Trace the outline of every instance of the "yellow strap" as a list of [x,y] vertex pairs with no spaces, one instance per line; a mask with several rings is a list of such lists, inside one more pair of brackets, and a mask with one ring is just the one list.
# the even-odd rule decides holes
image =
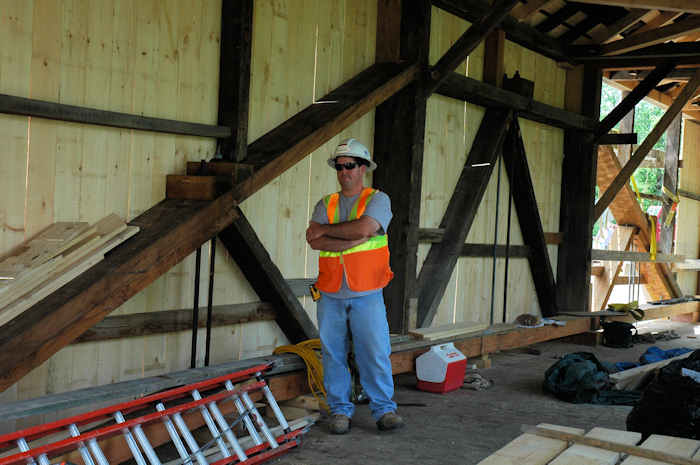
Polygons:
[[632,185],[636,195],[637,199],[637,201],[641,204],[642,201],[641,198],[639,190],[634,176],[632,175],[630,179],[631,179]]
[[670,191],[666,186],[662,186],[662,192],[666,195],[671,199],[673,203],[677,203],[676,204],[680,202],[680,199],[678,195]]
[[655,262],[656,259],[657,248],[656,237],[656,216],[649,215],[650,227],[650,259]]
[[676,212],[678,204],[680,200],[679,196],[670,191],[666,186],[662,186],[662,190],[663,194],[667,196],[673,202],[666,216],[664,223],[664,227],[670,227]]

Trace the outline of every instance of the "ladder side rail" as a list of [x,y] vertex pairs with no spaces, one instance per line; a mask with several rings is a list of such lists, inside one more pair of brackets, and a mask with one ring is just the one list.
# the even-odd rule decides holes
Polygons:
[[[239,414],[243,416],[243,420],[246,428],[251,438],[256,445],[262,444],[263,442],[252,421],[247,411],[242,402],[237,394],[232,396],[232,400]],[[230,382],[226,382],[225,385],[226,389],[231,392],[235,390],[234,385]]]
[[261,430],[267,441],[273,449],[279,446],[275,438],[272,434],[266,423],[262,417],[259,413],[253,402],[247,392],[243,392],[241,395],[243,401],[257,425]]
[[[85,445],[83,441],[78,441],[78,449],[85,465],[95,465],[89,450]],[[75,424],[71,424],[69,427],[69,431],[72,437],[76,438],[80,437],[80,432]]]
[[[181,459],[185,465],[191,462],[190,456],[185,447],[172,421],[168,415],[163,415],[162,420],[171,439]],[[160,403],[156,405],[156,409],[160,412],[166,411],[164,404]]]
[[172,407],[136,418],[128,420],[121,424],[114,424],[83,433],[78,437],[72,437],[38,447],[25,452],[18,453],[4,457],[0,457],[0,465],[6,465],[19,464],[25,462],[27,458],[36,456],[40,454],[55,455],[75,449],[78,443],[94,438],[99,438],[119,434],[124,427],[131,428],[137,425],[147,424],[155,421],[166,415],[171,415],[196,408],[207,403],[214,402],[262,388],[264,382],[255,382],[237,388],[233,391],[225,390],[203,398],[197,401],[193,401]]
[[188,395],[194,389],[202,390],[209,387],[214,387],[218,384],[233,383],[242,381],[250,378],[260,371],[264,371],[270,368],[272,364],[261,364],[241,371],[228,374],[143,397],[67,418],[17,431],[0,436],[0,448],[9,446],[13,448],[17,439],[24,438],[29,441],[61,431],[73,424],[80,426],[97,421],[112,418],[115,411],[128,412],[133,411],[161,400],[170,400]]
[[[199,408],[202,416],[210,432],[221,452],[223,457],[230,457],[231,455],[218,429],[208,408],[208,405],[201,405]],[[200,400],[202,397],[198,390],[192,390],[192,396],[194,400]]]
[[241,446],[232,430],[232,426],[228,424],[222,413],[215,402],[211,402],[208,406],[212,414],[216,420],[224,435],[233,449],[235,454],[239,461],[244,461],[248,458]]
[[[134,459],[138,465],[147,465],[142,453],[137,444],[135,439],[131,432],[127,427],[122,430],[123,435],[128,447],[130,450]],[[125,421],[123,414],[119,411],[114,413],[114,418],[117,423],[124,423]]]

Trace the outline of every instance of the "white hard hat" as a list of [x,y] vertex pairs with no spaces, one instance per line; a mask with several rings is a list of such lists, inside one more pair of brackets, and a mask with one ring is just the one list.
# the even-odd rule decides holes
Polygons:
[[360,142],[353,138],[349,138],[340,142],[340,143],[336,148],[331,158],[329,158],[327,162],[330,167],[335,168],[336,158],[341,157],[351,157],[363,159],[369,162],[368,170],[371,171],[377,168],[377,164],[371,160],[369,150]]

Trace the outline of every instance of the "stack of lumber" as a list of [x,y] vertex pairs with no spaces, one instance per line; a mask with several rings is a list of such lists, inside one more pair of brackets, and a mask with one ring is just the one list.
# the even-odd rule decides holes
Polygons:
[[652,435],[639,445],[641,434],[636,432],[615,430],[605,428],[595,427],[585,434],[583,429],[547,424],[541,424],[536,427],[525,427],[526,433],[519,436],[502,448],[483,460],[478,464],[557,465],[614,465],[620,463],[624,465],[659,464],[695,464],[700,457],[700,441],[690,439],[659,435]]
[[669,363],[687,358],[692,352],[687,353],[668,359],[644,365],[610,374],[610,379],[614,384],[614,389],[619,390],[635,390],[640,388],[648,377],[652,376],[655,371],[669,364]]
[[128,226],[117,215],[111,214],[93,225],[83,222],[58,222],[50,226],[31,239],[21,244],[0,257],[0,326],[5,324],[41,300],[101,261],[106,253],[138,232],[140,228],[133,226]]

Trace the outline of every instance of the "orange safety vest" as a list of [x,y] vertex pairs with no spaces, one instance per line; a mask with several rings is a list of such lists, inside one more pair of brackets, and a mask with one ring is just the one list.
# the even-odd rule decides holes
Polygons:
[[[344,273],[350,290],[357,292],[379,289],[385,287],[393,277],[389,262],[388,236],[386,234],[372,237],[365,242],[342,252],[319,251],[319,273],[316,286],[319,290],[329,293],[334,293],[340,290]],[[377,190],[368,187],[363,189],[358,199],[354,205],[346,221],[358,219],[363,215],[367,205]],[[324,197],[323,201],[326,207],[330,224],[338,223],[340,215],[339,207],[340,193],[335,193]]]

